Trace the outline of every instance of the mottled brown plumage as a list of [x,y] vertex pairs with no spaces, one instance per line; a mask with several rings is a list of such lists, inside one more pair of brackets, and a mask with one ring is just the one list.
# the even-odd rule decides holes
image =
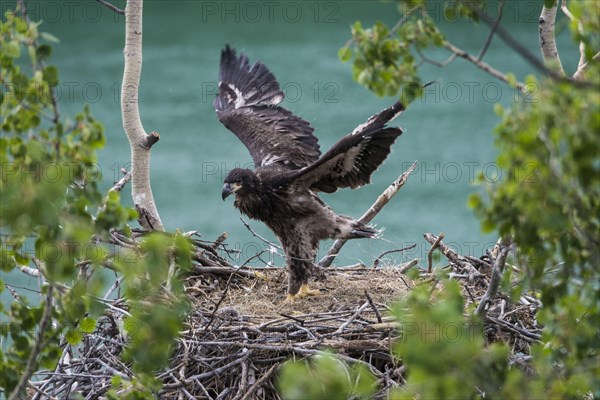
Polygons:
[[349,217],[338,215],[317,196],[318,191],[333,193],[339,188],[355,188],[369,183],[371,175],[386,158],[395,139],[402,133],[402,129],[384,126],[405,109],[399,102],[377,114],[338,141],[327,153],[321,156],[318,142],[309,123],[277,105],[285,98],[273,74],[259,61],[250,66],[246,55],[237,56],[234,50],[228,46],[222,51],[218,94],[214,102],[218,119],[239,138],[249,150],[255,165],[255,170],[235,168],[225,178],[222,195],[223,199],[235,192],[234,206],[251,218],[264,222],[278,237],[286,254],[289,277],[288,292],[290,298],[312,294],[307,285],[320,240],[331,239],[374,238],[377,231]]

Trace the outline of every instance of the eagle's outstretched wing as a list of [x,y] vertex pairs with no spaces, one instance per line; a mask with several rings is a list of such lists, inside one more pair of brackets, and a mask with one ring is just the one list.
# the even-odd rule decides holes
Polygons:
[[347,135],[340,140],[324,155],[316,162],[292,174],[286,184],[309,187],[314,190],[330,193],[334,192],[339,188],[351,187],[355,188],[369,183],[371,175],[385,159],[390,152],[390,148],[398,136],[402,135],[402,129],[393,127],[384,127],[387,123],[399,115],[404,109],[403,103],[398,102],[392,106],[371,117],[368,121],[356,128],[352,133]]
[[292,169],[302,168],[317,161],[320,155],[319,145],[308,122],[296,116],[286,109],[277,106],[284,98],[284,94],[280,89],[275,77],[263,63],[256,62],[250,67],[248,59],[245,55],[236,56],[236,52],[227,45],[222,51],[220,68],[219,89],[214,105],[219,120],[241,140],[248,149],[257,168],[276,163],[287,166]]

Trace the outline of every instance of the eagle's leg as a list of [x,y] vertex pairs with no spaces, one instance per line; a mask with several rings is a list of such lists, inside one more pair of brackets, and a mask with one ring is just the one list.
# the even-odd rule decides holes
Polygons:
[[309,276],[312,269],[312,262],[308,260],[299,260],[295,259],[288,263],[289,272],[288,285],[288,294],[285,302],[292,302],[297,299],[309,296],[315,296],[320,294],[320,291],[315,289],[310,289],[308,285]]

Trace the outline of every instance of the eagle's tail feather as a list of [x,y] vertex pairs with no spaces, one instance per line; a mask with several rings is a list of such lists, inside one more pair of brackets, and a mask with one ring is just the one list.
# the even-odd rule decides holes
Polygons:
[[356,222],[353,227],[350,238],[376,238],[380,235],[380,231],[371,227],[358,222]]
[[237,55],[234,49],[226,45],[221,54],[221,59],[219,83],[219,95],[215,103],[216,109],[230,107],[238,108],[243,106],[258,105],[276,105],[282,101],[284,96],[275,77],[264,64],[257,61],[251,67],[247,56],[243,54]]

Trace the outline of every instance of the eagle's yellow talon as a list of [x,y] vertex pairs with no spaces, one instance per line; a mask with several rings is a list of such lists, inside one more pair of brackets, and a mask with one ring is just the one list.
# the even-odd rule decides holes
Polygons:
[[255,271],[255,276],[256,278],[261,279],[267,281],[268,279],[267,280],[267,275],[261,272]]
[[317,296],[321,294],[319,290],[317,289],[310,289],[308,285],[304,284],[305,285],[302,285],[297,295],[297,296],[302,298],[304,297],[313,296]]

